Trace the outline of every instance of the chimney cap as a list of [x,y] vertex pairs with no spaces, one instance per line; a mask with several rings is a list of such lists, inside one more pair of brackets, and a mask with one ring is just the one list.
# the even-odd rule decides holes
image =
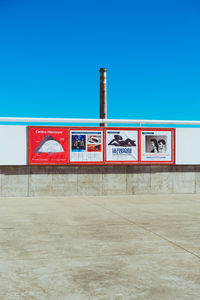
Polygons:
[[106,68],[100,68],[99,72],[107,72]]

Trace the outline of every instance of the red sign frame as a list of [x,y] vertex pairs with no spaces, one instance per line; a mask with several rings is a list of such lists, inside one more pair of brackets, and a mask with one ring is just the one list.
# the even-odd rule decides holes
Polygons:
[[[147,128],[143,127],[139,128],[133,127],[109,127],[105,128],[99,127],[76,127],[42,126],[28,126],[28,164],[31,165],[175,165],[175,155],[176,151],[175,146],[176,146],[175,142],[176,130],[173,128]],[[74,130],[75,131],[101,131],[103,139],[102,146],[102,153],[103,161],[70,161],[70,149],[71,145],[70,136],[70,132]],[[106,157],[107,150],[106,139],[106,132],[110,130],[138,131],[137,141],[138,153],[138,161],[108,161]],[[141,161],[141,131],[171,131],[171,161]],[[49,155],[41,154],[35,154],[34,151],[45,136],[45,133],[37,133],[40,138],[36,139],[33,132],[37,130],[46,131],[50,130],[53,140],[59,141],[59,136],[64,139],[60,142],[65,152],[58,154],[53,154]],[[57,135],[52,131],[60,131],[63,133]]]
[[[105,164],[122,165],[138,165],[139,163],[139,143],[139,128],[117,127],[107,127],[109,128],[105,128],[104,133],[104,144],[105,160]],[[111,130],[111,131],[113,130],[118,131],[116,130],[123,131],[136,131],[137,133],[137,161],[111,161],[107,160],[107,149],[106,136],[106,132]]]
[[[67,162],[68,157],[67,153],[68,143],[68,130],[66,127],[38,126],[28,126],[28,165],[66,165],[68,161]],[[57,146],[57,148],[56,152],[45,152],[42,150],[42,146],[44,150],[44,145],[46,142],[46,150],[48,148],[47,143],[54,143],[54,150]],[[62,150],[59,152],[57,150]]]
[[[139,151],[140,155],[139,156],[139,163],[142,165],[175,165],[175,129],[173,128],[140,128],[139,131],[139,142],[140,140]],[[167,131],[171,132],[171,161],[142,161],[141,158],[142,157],[141,152],[141,132],[144,131]]]
[[[98,127],[68,127],[68,162],[71,165],[103,165],[105,162],[105,150],[104,139],[105,141],[104,134],[104,128]],[[70,138],[71,134],[70,135],[71,131],[100,131],[102,132],[102,136],[103,140],[102,145],[103,149],[102,150],[102,156],[103,160],[101,161],[71,161],[70,159],[71,155],[70,157],[71,142]]]

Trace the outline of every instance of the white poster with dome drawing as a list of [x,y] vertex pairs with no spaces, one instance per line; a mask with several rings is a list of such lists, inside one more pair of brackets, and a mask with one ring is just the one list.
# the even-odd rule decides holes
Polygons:
[[114,129],[116,130],[107,129],[106,132],[106,162],[130,162],[128,163],[134,162],[138,162],[138,130],[130,129],[132,130],[128,130]]
[[141,133],[141,162],[160,162],[173,163],[173,155],[174,141],[173,143],[174,137],[174,133],[173,129],[154,129],[152,130],[141,130],[140,135]]

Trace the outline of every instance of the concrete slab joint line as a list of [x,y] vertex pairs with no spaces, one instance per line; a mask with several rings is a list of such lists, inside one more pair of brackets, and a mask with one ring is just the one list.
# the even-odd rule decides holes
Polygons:
[[[106,208],[106,207],[100,204],[95,204],[100,207],[125,220],[132,224],[133,224],[142,229],[145,231],[149,232],[157,236],[163,240],[167,241],[166,242],[171,244],[183,250],[196,257],[200,260],[200,255],[197,254],[192,251],[189,250],[175,242],[172,241],[163,235],[160,234],[152,230],[148,229],[145,225],[141,225],[140,223],[134,221],[130,218],[125,217],[121,214],[120,214],[113,209]],[[92,203],[93,202],[87,201],[88,202]]]
[[161,195],[85,196],[79,197],[28,197],[19,197],[1,198],[0,221],[1,248],[0,253],[1,266],[0,299],[93,299],[97,300],[108,299],[118,299],[122,294],[122,299],[147,299],[151,300],[158,299],[167,300],[171,299],[192,300],[199,299],[200,283],[200,251],[199,226],[200,194],[172,195]]

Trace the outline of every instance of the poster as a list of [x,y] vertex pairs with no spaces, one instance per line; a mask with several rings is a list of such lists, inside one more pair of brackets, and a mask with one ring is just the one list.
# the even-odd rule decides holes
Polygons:
[[51,165],[55,164],[56,165],[62,165],[67,163],[67,129],[62,127],[29,127],[29,164],[34,165],[34,164],[38,165],[40,164]]
[[103,162],[103,130],[94,130],[90,129],[92,130],[70,130],[70,162],[99,162]]
[[128,162],[137,162],[138,160],[138,131],[133,129],[134,130],[121,130],[117,129],[115,130],[106,130],[106,161],[109,162],[121,162],[119,161]]
[[159,130],[145,130],[141,131],[141,162],[165,162],[172,163],[173,161],[173,149],[174,145],[173,141],[174,137],[174,133],[173,130],[169,129],[162,130],[158,129]]

